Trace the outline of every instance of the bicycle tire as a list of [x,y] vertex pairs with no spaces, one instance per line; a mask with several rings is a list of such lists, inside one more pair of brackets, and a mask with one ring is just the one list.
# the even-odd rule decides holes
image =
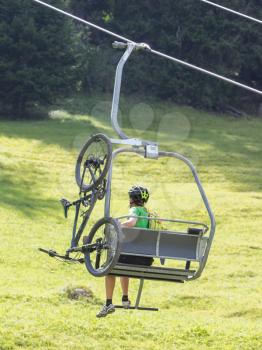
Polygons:
[[[99,133],[89,138],[80,151],[77,160],[75,170],[75,176],[76,182],[79,187],[81,192],[87,192],[93,189],[98,187],[106,176],[110,165],[112,160],[112,145],[110,140],[105,134]],[[94,155],[95,149],[99,145],[105,148],[101,153],[103,153]],[[91,165],[85,167],[83,163],[87,163],[88,161]],[[87,181],[85,178],[87,167],[89,172],[87,172]],[[100,165],[103,165],[102,171]],[[92,164],[89,162],[94,162]],[[95,162],[100,164],[95,164]],[[94,173],[90,173],[94,171]]]
[[[92,228],[89,234],[85,240],[85,244],[93,244],[97,238],[95,238],[97,233],[98,233],[97,237],[102,236],[105,240],[103,244],[108,247],[103,249],[106,254],[106,260],[103,265],[100,266],[100,263],[103,263],[103,259],[101,262],[101,255],[102,254],[98,255],[98,250],[95,250],[91,253],[87,251],[84,253],[85,259],[85,265],[89,273],[96,277],[101,277],[107,275],[113,268],[117,262],[119,258],[120,254],[120,248],[122,232],[120,224],[115,219],[111,218],[103,218],[98,220]],[[105,232],[108,227],[107,233]],[[115,236],[112,238],[113,234]],[[97,232],[100,230],[100,233]],[[105,226],[105,228],[102,227]]]

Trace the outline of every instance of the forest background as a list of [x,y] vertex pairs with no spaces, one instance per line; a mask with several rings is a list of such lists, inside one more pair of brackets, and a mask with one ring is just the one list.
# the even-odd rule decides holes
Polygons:
[[[113,38],[29,0],[0,0],[0,277],[0,350],[70,350],[75,349],[142,350],[262,350],[261,266],[262,238],[258,228],[262,226],[262,156],[262,100],[258,95],[145,52],[133,52],[124,69],[121,96],[119,122],[127,136],[158,142],[161,150],[178,152],[190,159],[196,168],[216,218],[216,233],[205,270],[200,278],[190,283],[160,283],[146,280],[140,305],[158,307],[160,311],[154,313],[135,310],[119,310],[104,319],[95,318],[104,301],[104,280],[88,274],[84,266],[63,264],[39,252],[39,247],[65,252],[70,243],[74,217],[73,207],[65,221],[59,199],[76,200],[79,189],[75,182],[75,162],[82,146],[91,135],[99,132],[116,138],[109,119],[116,64],[124,51],[112,49]],[[261,90],[262,37],[260,25],[195,0],[45,0],[51,4],[138,42],[145,42],[155,49]],[[191,173],[179,160],[166,158],[155,160],[122,154],[114,163],[111,204],[113,218],[128,213],[128,189],[138,181],[150,190],[150,207],[162,217],[209,223],[206,211]],[[221,4],[262,20],[261,0],[214,0]],[[103,201],[98,201],[83,235],[88,235],[95,222],[103,216]],[[130,284],[130,300],[135,303],[139,282],[133,279]],[[121,288],[117,282],[113,303],[121,302]],[[86,290],[85,297],[77,297],[75,290]]]
[[[112,49],[113,38],[101,32],[89,28],[30,0],[16,0],[8,1],[0,0],[0,114],[11,119],[37,117],[36,111],[47,108],[59,98],[78,93],[89,94],[112,93],[115,65],[123,52]],[[58,7],[138,42],[145,42],[155,49],[243,83],[257,89],[262,89],[262,38],[259,24],[236,16],[195,0],[145,0],[141,1],[131,0],[127,2],[123,0],[48,0],[47,3]],[[261,97],[226,83],[161,58],[142,52],[131,56],[129,65],[125,69],[123,88],[123,94],[161,99],[202,109],[225,113],[261,115]],[[261,0],[231,0],[230,7],[251,16],[262,18]],[[228,6],[228,1],[220,0],[218,4]]]

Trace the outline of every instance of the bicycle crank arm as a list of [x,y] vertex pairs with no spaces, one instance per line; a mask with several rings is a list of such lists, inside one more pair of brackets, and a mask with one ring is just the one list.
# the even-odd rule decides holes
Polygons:
[[84,259],[83,258],[75,259],[77,258],[72,258],[68,255],[70,254],[62,255],[58,254],[56,251],[52,250],[47,250],[42,248],[38,248],[38,250],[47,254],[51,257],[55,257],[60,259],[64,261],[84,263]]
[[80,247],[77,247],[69,248],[67,251],[68,254],[74,252],[80,252],[84,253],[88,251],[89,252],[91,253],[92,252],[96,250],[97,250],[97,243],[92,243],[94,244],[87,244]]

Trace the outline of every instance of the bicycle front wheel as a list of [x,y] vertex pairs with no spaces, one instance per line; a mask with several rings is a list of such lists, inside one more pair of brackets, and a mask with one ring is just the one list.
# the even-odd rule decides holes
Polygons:
[[93,246],[92,250],[86,250],[85,255],[85,264],[88,271],[93,275],[97,277],[104,276],[108,274],[112,270],[119,258],[120,253],[121,227],[119,223],[115,219],[111,218],[102,218],[93,226],[89,234],[86,238],[84,244],[89,244]]
[[99,187],[106,176],[112,159],[112,145],[109,138],[103,134],[100,133],[93,136],[84,144],[78,156],[76,164],[75,173],[76,182],[79,187],[81,192],[87,192],[95,188]]

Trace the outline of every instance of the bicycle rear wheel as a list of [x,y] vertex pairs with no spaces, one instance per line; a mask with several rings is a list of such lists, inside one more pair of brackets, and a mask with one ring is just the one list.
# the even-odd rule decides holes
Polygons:
[[79,187],[81,192],[87,192],[91,190],[100,186],[103,180],[106,176],[112,159],[112,145],[109,138],[103,134],[100,133],[93,136],[84,144],[78,156],[76,164],[75,173],[76,182]]
[[115,219],[111,218],[102,218],[93,226],[89,234],[86,238],[84,244],[91,244],[95,247],[90,251],[86,250],[85,254],[85,264],[88,271],[93,275],[97,277],[103,276],[109,273],[117,262],[119,258],[120,252],[121,226]]

